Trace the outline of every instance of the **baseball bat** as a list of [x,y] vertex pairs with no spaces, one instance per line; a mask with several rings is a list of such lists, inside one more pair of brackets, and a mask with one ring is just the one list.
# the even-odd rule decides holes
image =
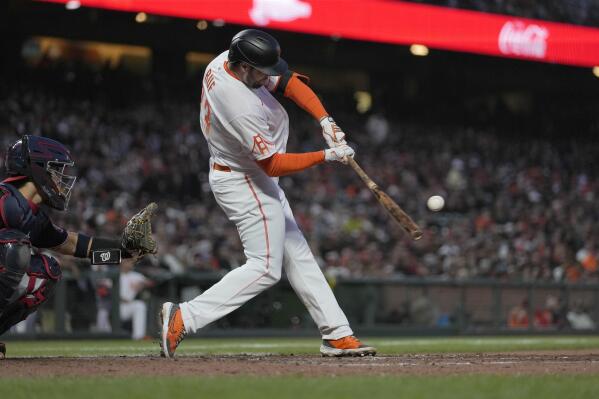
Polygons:
[[378,186],[366,173],[353,158],[347,156],[347,162],[372,192],[379,202],[391,215],[396,222],[411,236],[413,240],[418,240],[423,237],[423,232],[419,227],[404,210],[383,191]]

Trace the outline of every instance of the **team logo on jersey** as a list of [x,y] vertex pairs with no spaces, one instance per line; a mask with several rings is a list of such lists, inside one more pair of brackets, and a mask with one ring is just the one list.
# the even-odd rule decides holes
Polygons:
[[258,155],[262,155],[269,152],[269,146],[273,146],[275,145],[271,142],[263,138],[260,134],[257,134],[253,136],[253,144],[252,151],[253,153]]

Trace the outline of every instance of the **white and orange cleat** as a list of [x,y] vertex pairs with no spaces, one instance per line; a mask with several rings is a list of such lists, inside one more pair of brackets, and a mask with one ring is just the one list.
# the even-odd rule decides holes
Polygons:
[[354,356],[358,357],[363,356],[376,356],[376,348],[361,343],[360,340],[353,336],[347,336],[342,338],[334,340],[324,340],[320,348],[320,353],[326,357],[345,357]]
[[167,302],[162,305],[162,309],[160,314],[161,326],[161,338],[160,342],[161,350],[161,357],[174,358],[176,349],[187,333],[186,333],[180,309],[178,305],[170,302]]

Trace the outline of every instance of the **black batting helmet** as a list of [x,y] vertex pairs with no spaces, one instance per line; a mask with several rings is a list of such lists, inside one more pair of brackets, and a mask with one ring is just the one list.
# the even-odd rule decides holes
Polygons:
[[272,36],[265,32],[254,29],[246,29],[236,34],[233,38],[229,49],[228,58],[230,62],[236,62],[243,61],[260,71],[268,75],[273,76],[283,75],[288,69],[287,63],[280,56],[281,49],[277,40]]
[[66,167],[72,167],[74,163],[67,148],[57,141],[44,137],[24,135],[21,139],[8,148],[5,161],[6,171],[10,177],[23,176],[29,178],[35,185],[37,190],[46,204],[60,210],[66,210],[71,193],[76,177],[65,173]]

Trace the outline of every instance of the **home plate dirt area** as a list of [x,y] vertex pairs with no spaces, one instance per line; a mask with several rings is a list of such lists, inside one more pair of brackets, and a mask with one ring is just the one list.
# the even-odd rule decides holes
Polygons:
[[489,374],[511,375],[530,374],[599,374],[599,349],[551,352],[547,351],[496,353],[476,353],[458,354],[454,353],[401,355],[352,358],[325,358],[315,355],[309,356],[250,354],[230,355],[181,356],[174,360],[165,359],[158,356],[86,357],[8,358],[0,362],[3,377],[74,376],[181,376],[271,375],[332,376],[357,375],[425,375]]

